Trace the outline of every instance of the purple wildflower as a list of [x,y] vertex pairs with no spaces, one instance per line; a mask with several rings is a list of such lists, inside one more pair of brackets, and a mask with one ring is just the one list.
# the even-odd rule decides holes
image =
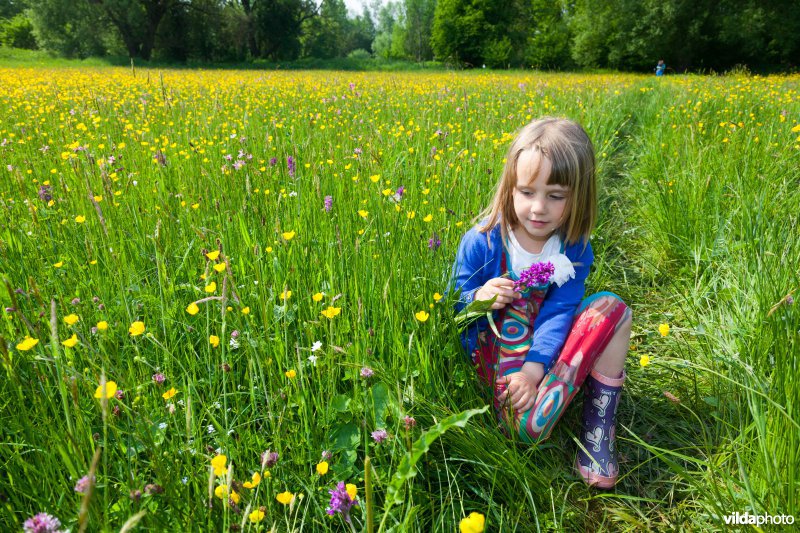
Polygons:
[[269,164],[271,166],[275,166],[277,163],[277,159],[276,157],[272,157],[271,159],[270,157]]
[[367,366],[365,366],[360,370],[360,374],[361,378],[365,379],[369,379],[370,378],[374,375],[374,370]]
[[434,251],[436,251],[441,245],[441,241],[435,232],[431,237],[428,242],[428,248]]
[[46,513],[39,513],[25,521],[23,525],[25,533],[53,533],[58,532],[58,529],[61,525],[60,520]]
[[359,155],[362,154],[362,149],[358,147],[356,147],[353,151],[355,155]]
[[115,398],[119,400],[122,400],[124,397],[125,393],[122,389],[118,389],[115,394]]
[[394,195],[395,202],[396,201],[400,201],[404,195],[405,187],[401,185],[397,189]]
[[159,385],[163,384],[165,380],[165,378],[164,374],[159,372],[152,375],[152,381]]
[[322,461],[323,460],[328,460],[332,457],[332,453],[328,450],[323,450],[321,454]]
[[76,306],[76,305],[80,304],[80,298],[76,297],[71,300],[71,305]]
[[332,208],[333,199],[332,196],[328,195],[324,197],[324,207],[326,212],[330,212]]
[[279,454],[277,452],[273,452],[269,450],[262,453],[261,458],[262,466],[270,468],[277,464],[279,458]]
[[44,202],[48,202],[52,200],[51,187],[47,185],[41,185],[38,191],[38,195],[40,199]]
[[295,162],[293,157],[288,155],[287,160],[287,165],[289,176],[293,178],[295,174]]
[[234,339],[238,338],[238,337],[240,334],[239,330],[233,330],[231,333],[231,338]]
[[535,263],[521,273],[519,280],[515,282],[514,290],[519,292],[532,287],[539,286],[547,284],[554,273],[554,268],[553,263],[549,262],[539,262]]
[[94,476],[85,475],[78,480],[74,488],[74,491],[81,494],[86,494],[89,489],[91,485],[95,480]]
[[410,416],[405,416],[404,419],[403,419],[406,431],[410,430],[416,426],[416,419]]
[[233,157],[232,154],[226,154],[225,156],[224,154],[224,159],[228,161],[232,161]]
[[786,299],[785,300],[787,305],[793,305],[795,301],[792,295],[787,295]]
[[331,489],[328,491],[331,496],[329,506],[326,510],[329,515],[333,516],[337,513],[341,513],[344,519],[347,523],[351,523],[350,516],[350,511],[351,507],[358,504],[358,502],[353,500],[347,492],[344,482],[338,482],[336,489]]
[[388,434],[386,430],[384,429],[379,429],[377,430],[372,432],[371,435],[374,441],[378,444],[382,443],[382,442],[388,438]]
[[238,171],[239,170],[244,166],[245,162],[241,160],[238,160],[233,163],[233,168]]

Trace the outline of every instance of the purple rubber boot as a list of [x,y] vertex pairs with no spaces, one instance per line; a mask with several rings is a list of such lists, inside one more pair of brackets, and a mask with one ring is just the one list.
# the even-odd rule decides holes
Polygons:
[[616,411],[620,400],[625,374],[617,378],[610,378],[592,370],[585,382],[583,419],[580,441],[584,449],[579,448],[576,461],[576,468],[586,483],[599,488],[612,488],[616,483],[619,471],[618,456],[615,440],[616,434]]

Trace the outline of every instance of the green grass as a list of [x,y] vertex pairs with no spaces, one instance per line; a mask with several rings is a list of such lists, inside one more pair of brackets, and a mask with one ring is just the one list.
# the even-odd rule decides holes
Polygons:
[[[487,531],[720,529],[729,512],[798,515],[798,307],[785,299],[800,286],[798,222],[800,167],[798,77],[682,77],[509,73],[403,73],[211,71],[65,67],[41,58],[47,68],[0,68],[0,208],[0,276],[4,281],[0,348],[4,375],[0,383],[0,527],[19,531],[25,518],[45,510],[76,531],[83,503],[90,530],[116,530],[142,510],[139,528],[149,530],[227,530],[263,505],[265,530],[347,530],[341,517],[327,517],[328,490],[339,480],[357,485],[361,505],[352,511],[359,529],[366,519],[364,460],[371,458],[375,530],[453,531],[470,511],[486,514]],[[618,429],[622,477],[614,492],[590,491],[572,471],[580,406],[569,410],[549,441],[533,448],[505,439],[489,412],[462,419],[447,417],[487,405],[458,342],[450,302],[432,297],[443,292],[460,237],[490,198],[511,135],[531,118],[549,114],[568,116],[584,124],[597,147],[601,206],[590,291],[611,290],[625,298],[634,312],[634,330]],[[210,460],[221,450],[236,484],[250,480],[266,449],[279,452],[280,460],[255,490],[241,488],[238,507],[209,495]],[[93,395],[103,374],[125,393],[104,407]],[[429,436],[415,469],[404,458],[424,432],[449,419]],[[85,503],[73,485],[93,467],[97,483]],[[332,453],[328,475],[314,472],[324,449]],[[303,497],[284,507],[275,496],[287,490]],[[16,348],[27,334],[40,340],[29,352]],[[54,202],[48,206],[38,194],[47,179]],[[131,338],[127,328],[140,319],[146,334]],[[391,437],[376,445],[369,434],[380,427]],[[222,299],[203,301],[193,317],[185,307],[211,295]],[[60,344],[74,332],[81,342],[73,349]],[[370,381],[358,377],[362,365],[376,370]],[[427,246],[434,232],[443,242],[437,251]],[[406,432],[403,417],[414,416],[417,426]],[[100,319],[109,322],[108,331],[91,331]],[[73,312],[81,319],[71,327],[62,319]],[[330,306],[341,309],[332,319],[320,314]],[[666,338],[656,331],[661,322],[672,326]],[[399,202],[391,198],[401,184],[407,191]],[[156,371],[167,376],[163,386],[151,380]],[[327,194],[334,199],[330,214],[322,208]],[[51,338],[51,300],[58,336]],[[287,156],[296,160],[295,176],[288,173]],[[222,259],[228,263],[222,274],[211,267]],[[414,317],[422,309],[431,314],[424,323]],[[241,170],[231,167],[243,149]],[[221,249],[217,262],[203,254]],[[175,398],[161,398],[173,386]]]

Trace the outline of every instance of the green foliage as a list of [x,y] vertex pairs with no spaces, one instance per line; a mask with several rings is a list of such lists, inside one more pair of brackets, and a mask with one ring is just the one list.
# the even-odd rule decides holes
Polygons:
[[0,44],[9,47],[32,50],[37,49],[37,45],[36,40],[33,34],[33,27],[29,19],[24,14],[20,13],[12,18],[5,20],[0,19]]
[[74,2],[67,0],[28,0],[29,9],[25,13],[31,22],[36,40],[40,47],[67,57],[85,58],[91,56],[103,56],[106,51],[106,43],[110,37],[106,22],[100,13],[86,2]]

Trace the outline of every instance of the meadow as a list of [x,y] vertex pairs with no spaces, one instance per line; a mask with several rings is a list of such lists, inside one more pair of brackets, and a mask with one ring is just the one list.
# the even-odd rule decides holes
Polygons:
[[[646,76],[615,74],[550,74],[526,72],[369,73],[0,67],[0,299],[4,308],[0,324],[0,530],[17,531],[36,513],[48,513],[73,531],[145,530],[150,531],[455,531],[470,512],[484,514],[486,531],[613,530],[719,530],[731,512],[800,516],[800,390],[798,386],[800,254],[800,76]],[[600,220],[592,241],[596,257],[588,291],[612,290],[627,300],[635,318],[618,425],[622,478],[614,491],[589,490],[573,471],[581,402],[569,410],[548,441],[532,447],[504,438],[459,344],[447,281],[460,237],[491,198],[508,145],[518,127],[543,114],[565,116],[583,123],[594,142],[598,161]],[[357,500],[349,512],[326,512],[339,481],[338,501]]]

